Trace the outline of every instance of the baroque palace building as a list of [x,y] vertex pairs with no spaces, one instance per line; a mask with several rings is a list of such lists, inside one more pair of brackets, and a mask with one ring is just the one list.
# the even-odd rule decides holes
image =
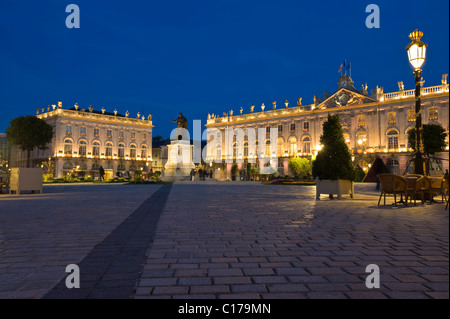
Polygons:
[[[61,101],[57,104],[36,110],[36,116],[44,120],[53,127],[53,139],[47,150],[35,150],[31,156],[32,166],[42,166],[46,172],[53,174],[55,178],[60,178],[72,172],[79,177],[91,176],[98,177],[100,165],[104,168],[109,177],[133,175],[136,170],[142,170],[144,174],[151,170],[152,158],[152,115],[146,117],[138,113],[136,118],[130,118],[128,110],[124,116],[116,110],[107,113],[105,109],[95,110],[90,106],[86,109],[79,107],[77,103],[72,109],[63,109]],[[14,163],[14,167],[26,167],[26,153],[16,149]]]
[[[287,100],[280,106],[274,101],[270,110],[262,103],[259,111],[255,111],[255,106],[250,106],[250,114],[244,114],[242,106],[238,115],[232,111],[224,112],[222,116],[208,115],[206,128],[220,130],[219,138],[209,154],[210,166],[214,168],[214,176],[218,179],[231,179],[231,170],[233,163],[237,163],[239,169],[245,171],[249,158],[247,136],[244,137],[243,155],[238,141],[234,138],[232,147],[226,147],[225,130],[229,128],[246,130],[252,127],[257,133],[259,128],[263,128],[266,135],[256,137],[256,143],[266,143],[266,157],[277,153],[278,163],[278,172],[281,176],[290,174],[288,164],[289,158],[297,156],[313,158],[321,148],[320,141],[323,124],[329,114],[339,114],[346,142],[352,154],[353,161],[367,172],[376,157],[381,157],[391,172],[403,174],[407,169],[412,170],[412,164],[408,165],[412,152],[407,136],[409,130],[415,129],[415,101],[414,90],[405,90],[402,82],[398,82],[399,92],[384,93],[383,87],[375,87],[369,96],[366,85],[362,85],[360,89],[356,89],[351,78],[345,73],[339,78],[337,91],[333,94],[325,93],[323,101],[314,95],[314,104],[302,105],[302,98],[298,98],[296,105],[290,106]],[[422,124],[439,123],[449,133],[449,86],[447,82],[447,74],[443,74],[440,85],[429,87],[422,87],[421,96]],[[447,151],[437,154],[442,170],[448,169],[448,145]],[[277,150],[271,149],[269,137],[271,129],[277,129]],[[258,167],[258,161],[251,166]]]

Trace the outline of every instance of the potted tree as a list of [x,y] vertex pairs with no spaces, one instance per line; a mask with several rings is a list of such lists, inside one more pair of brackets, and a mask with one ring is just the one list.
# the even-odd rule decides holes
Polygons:
[[330,198],[333,198],[333,194],[337,194],[339,200],[342,194],[349,194],[352,199],[354,195],[354,186],[353,182],[355,178],[355,170],[351,159],[351,155],[344,139],[342,127],[339,120],[339,115],[329,115],[323,126],[323,133],[320,138],[321,148],[312,164],[312,174],[316,181],[316,198],[320,200],[320,194],[329,194]]
[[232,181],[235,181],[239,174],[239,169],[237,164],[233,164],[231,170],[232,177]]
[[23,190],[29,190],[34,191],[38,190],[42,193],[43,172],[41,167],[31,167],[31,153],[35,148],[43,150],[47,149],[47,144],[51,142],[53,135],[53,127],[43,120],[33,116],[21,116],[10,121],[10,125],[6,131],[8,141],[11,145],[16,146],[22,150],[27,152],[27,167],[11,168],[10,185],[10,192],[15,191],[18,195]]
[[[437,153],[444,152],[447,145],[446,140],[447,135],[446,131],[440,124],[436,123],[432,123],[428,124],[423,124],[423,151],[426,156],[426,175],[432,175],[433,171],[430,172],[430,159],[436,160],[435,154]],[[416,134],[415,130],[410,130],[408,133],[408,142],[411,146],[415,152],[416,150]],[[439,171],[439,175],[444,172]]]

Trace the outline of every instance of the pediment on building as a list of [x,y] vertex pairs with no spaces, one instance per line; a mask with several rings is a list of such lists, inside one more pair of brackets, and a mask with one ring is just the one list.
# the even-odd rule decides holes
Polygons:
[[362,87],[360,92],[353,86],[354,82],[348,75],[344,74],[338,79],[338,88],[336,92],[318,104],[316,108],[322,109],[339,107],[343,107],[361,104],[374,102],[377,101],[367,95],[367,85]]
[[322,102],[316,107],[319,109],[323,109],[339,107],[343,107],[356,105],[373,102],[377,101],[368,96],[358,93],[354,91],[342,88]]

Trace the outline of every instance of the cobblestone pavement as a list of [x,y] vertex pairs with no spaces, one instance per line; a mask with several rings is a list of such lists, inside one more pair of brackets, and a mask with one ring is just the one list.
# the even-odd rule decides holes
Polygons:
[[39,298],[62,279],[66,275],[65,271],[67,264],[78,264],[87,254],[132,213],[149,197],[162,186],[158,185],[131,185],[101,184],[73,185],[54,185],[44,186],[44,194],[0,195],[0,298]]
[[[12,196],[0,195],[0,298],[241,298],[448,298],[449,281],[448,240],[449,235],[448,212],[441,203],[412,207],[377,206],[379,193],[373,184],[355,184],[355,199],[331,200],[324,196],[316,202],[314,186],[263,185],[255,182],[229,182],[197,181],[193,182],[178,182],[172,185],[82,185],[46,186],[44,194]],[[72,263],[80,265],[82,287],[72,295],[64,290],[65,267]],[[365,270],[368,264],[377,264],[380,270],[380,288],[368,289],[365,284],[368,274]]]
[[[377,206],[378,194],[373,184],[357,184],[355,199],[331,200],[325,197],[315,202],[315,187],[307,186],[265,185],[254,183],[222,183],[216,185],[186,182],[174,184],[165,210],[159,222],[154,242],[148,252],[148,258],[136,290],[136,298],[382,298],[448,298],[449,280],[448,243],[448,213],[442,204],[409,207]],[[379,265],[381,288],[366,288],[366,267],[369,263]]]

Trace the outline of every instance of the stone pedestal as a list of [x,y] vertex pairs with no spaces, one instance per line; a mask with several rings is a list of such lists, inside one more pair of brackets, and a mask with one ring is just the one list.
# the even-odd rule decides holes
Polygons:
[[171,144],[167,145],[168,149],[168,158],[167,162],[164,167],[164,175],[162,179],[167,181],[186,180],[190,179],[190,174],[191,170],[195,168],[195,166],[192,160],[192,155],[193,147],[189,141],[183,140],[172,140]]

